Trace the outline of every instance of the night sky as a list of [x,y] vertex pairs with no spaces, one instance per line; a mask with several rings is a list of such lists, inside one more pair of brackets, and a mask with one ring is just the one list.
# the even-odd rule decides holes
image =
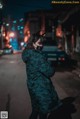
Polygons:
[[5,6],[4,5],[3,13],[5,16],[8,15],[10,15],[14,18],[19,18],[24,17],[24,13],[28,11],[31,11],[41,9],[51,9],[52,8],[51,4],[51,0],[7,0],[7,2]]

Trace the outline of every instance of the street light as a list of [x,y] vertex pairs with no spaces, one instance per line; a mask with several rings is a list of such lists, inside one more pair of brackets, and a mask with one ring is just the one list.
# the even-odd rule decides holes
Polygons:
[[9,37],[12,38],[16,35],[15,34],[14,32],[10,32]]

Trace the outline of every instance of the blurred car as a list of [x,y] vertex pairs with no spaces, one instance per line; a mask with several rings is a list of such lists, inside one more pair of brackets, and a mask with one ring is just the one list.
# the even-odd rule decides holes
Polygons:
[[52,40],[48,40],[50,41],[46,40],[43,44],[44,45],[42,50],[43,52],[44,53],[45,53],[49,61],[51,61],[56,65],[64,65],[62,66],[67,65],[73,65],[75,63],[76,65],[76,60],[75,62],[72,58],[71,60],[71,56],[66,53],[65,51],[61,50],[57,47],[57,45],[56,41]]
[[3,54],[13,54],[13,50],[12,47],[7,47],[3,48]]

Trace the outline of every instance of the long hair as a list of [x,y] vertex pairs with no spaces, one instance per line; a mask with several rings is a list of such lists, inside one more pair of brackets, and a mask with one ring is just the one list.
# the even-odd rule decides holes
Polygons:
[[28,41],[27,43],[27,47],[26,45],[25,49],[34,49],[33,42],[34,44],[37,40],[38,42],[38,40],[40,37],[41,36],[37,33],[32,35],[31,36]]

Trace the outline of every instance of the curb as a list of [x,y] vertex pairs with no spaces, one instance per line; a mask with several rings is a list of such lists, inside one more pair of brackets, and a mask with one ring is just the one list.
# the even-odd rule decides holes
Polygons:
[[22,51],[13,51],[13,54],[18,54],[22,53]]

